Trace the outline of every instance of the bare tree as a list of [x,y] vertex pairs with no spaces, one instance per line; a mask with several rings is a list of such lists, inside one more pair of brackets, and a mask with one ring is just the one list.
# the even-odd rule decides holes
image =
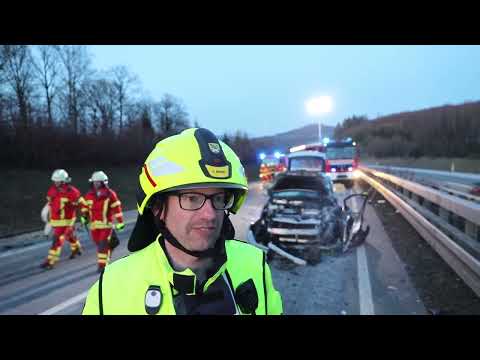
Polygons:
[[189,123],[188,114],[185,107],[179,98],[177,98],[170,94],[165,94],[159,102],[155,104],[155,114],[160,127],[160,131],[165,137],[189,127]]
[[53,125],[53,101],[58,89],[58,79],[60,70],[59,68],[60,64],[59,63],[58,50],[56,45],[43,45],[37,47],[39,54],[39,61],[34,63],[37,79],[43,89],[46,103],[47,120],[47,124],[50,129]]
[[81,113],[80,109],[81,101],[80,97],[84,94],[83,87],[86,83],[88,78],[92,75],[92,71],[90,69],[91,61],[86,46],[70,45],[63,45],[58,47],[60,58],[64,68],[64,75],[63,80],[66,86],[66,93],[64,94],[64,98],[67,108],[67,120],[76,135],[79,131],[79,126]]
[[3,85],[5,81],[5,61],[4,53],[3,49],[0,48],[0,126],[4,125],[6,122],[5,116],[4,114],[6,101],[4,92]]
[[34,88],[32,82],[33,78],[32,71],[32,59],[30,49],[27,45],[2,45],[0,49],[2,62],[4,81],[10,89],[15,95],[19,116],[19,124],[25,129],[27,129],[30,123],[29,110],[29,100]]
[[115,90],[117,102],[118,112],[118,119],[119,133],[123,132],[124,122],[124,117],[125,109],[127,105],[129,98],[130,92],[134,86],[139,84],[139,81],[136,75],[130,73],[125,66],[116,66],[111,71],[112,82]]
[[6,55],[4,50],[3,49],[3,45],[0,49],[0,86],[2,86],[5,81],[5,75],[6,59]]
[[91,112],[93,131],[95,134],[99,128],[102,135],[107,135],[112,133],[114,129],[114,116],[116,104],[116,92],[113,82],[105,78],[96,78],[98,79],[91,80],[86,88],[86,92],[88,107]]

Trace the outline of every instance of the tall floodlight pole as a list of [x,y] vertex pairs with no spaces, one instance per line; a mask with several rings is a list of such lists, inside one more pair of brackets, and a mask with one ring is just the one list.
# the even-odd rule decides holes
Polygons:
[[[320,116],[331,112],[332,108],[332,100],[330,96],[321,96],[319,97],[311,98],[305,102],[306,108],[308,114],[314,116]],[[322,124],[320,118],[318,120],[318,132],[319,142],[322,142],[323,137],[322,136]]]

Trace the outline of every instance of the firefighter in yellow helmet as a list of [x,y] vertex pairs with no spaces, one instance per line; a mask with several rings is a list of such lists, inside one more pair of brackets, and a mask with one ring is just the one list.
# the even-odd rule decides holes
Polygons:
[[263,252],[250,244],[234,239],[234,230],[229,218],[230,213],[236,214],[245,200],[248,188],[244,169],[238,157],[229,146],[222,142],[209,130],[201,128],[192,128],[158,142],[147,158],[141,170],[137,195],[138,219],[129,240],[128,247],[133,253],[108,265],[90,290],[82,314],[279,314],[283,312],[281,295],[274,287],[270,270]]

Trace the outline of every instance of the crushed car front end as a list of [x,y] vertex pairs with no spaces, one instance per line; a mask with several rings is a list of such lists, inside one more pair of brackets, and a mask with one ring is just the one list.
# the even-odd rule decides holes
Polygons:
[[256,227],[256,237],[260,242],[267,243],[271,241],[275,243],[305,245],[334,246],[340,241],[344,219],[342,217],[342,211],[334,195],[330,179],[321,173],[303,172],[289,172],[278,178],[269,191],[269,198],[263,209],[261,218]]

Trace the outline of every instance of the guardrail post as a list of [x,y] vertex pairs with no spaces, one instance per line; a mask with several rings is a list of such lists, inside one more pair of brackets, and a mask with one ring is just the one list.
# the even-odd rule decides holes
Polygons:
[[430,201],[428,201],[428,200],[424,198],[423,201],[423,202],[422,206],[428,210],[431,210]]
[[467,220],[465,222],[465,230],[467,235],[472,238],[479,242],[480,242],[480,234],[479,227],[478,227],[473,223]]
[[416,194],[412,193],[412,197],[411,197],[414,202],[418,204],[420,204],[419,200],[419,196]]
[[462,217],[452,212],[451,213],[451,224],[458,229],[464,233],[466,233],[466,220]]
[[440,207],[439,210],[439,215],[442,219],[447,221],[447,222],[451,224],[450,213],[451,212],[447,210]]

